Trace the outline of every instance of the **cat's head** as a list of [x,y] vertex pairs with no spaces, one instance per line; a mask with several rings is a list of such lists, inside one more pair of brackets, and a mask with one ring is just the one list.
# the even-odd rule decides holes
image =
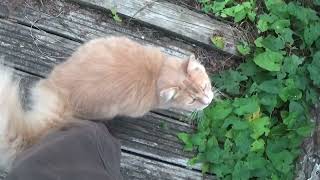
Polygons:
[[[184,65],[178,67],[182,68],[183,76],[179,77],[175,82],[171,81],[170,87],[163,88],[160,92],[160,97],[161,101],[166,103],[167,107],[185,110],[190,111],[194,111],[201,110],[208,106],[214,98],[214,94],[212,90],[211,82],[205,69],[203,65],[202,65],[196,60],[194,55],[191,55]],[[175,77],[168,77],[172,79],[175,79]]]

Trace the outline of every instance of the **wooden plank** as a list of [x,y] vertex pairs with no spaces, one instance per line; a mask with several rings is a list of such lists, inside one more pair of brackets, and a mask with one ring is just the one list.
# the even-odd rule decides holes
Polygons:
[[168,118],[165,118],[152,113],[151,113],[141,118],[132,119],[126,118],[118,118],[111,122],[110,127],[114,131],[116,136],[120,138],[123,145],[122,149],[129,151],[149,156],[155,159],[162,160],[170,163],[177,164],[182,166],[186,166],[188,159],[192,157],[193,154],[189,152],[183,152],[183,147],[177,138],[177,132],[190,132],[191,130],[190,126],[184,123],[180,124],[176,124],[177,121],[173,121]]
[[0,171],[0,180],[3,180],[5,178],[6,174],[7,173],[1,170]]
[[141,24],[131,22],[129,27],[126,22],[119,24],[112,19],[108,13],[96,9],[86,8],[80,8],[71,3],[59,0],[53,1],[45,1],[43,6],[38,0],[28,0],[19,6],[15,6],[13,1],[4,0],[6,1],[0,1],[0,18],[8,19],[16,21],[21,24],[38,29],[39,29],[45,33],[54,34],[79,42],[87,41],[93,38],[110,35],[124,35],[144,43],[160,47],[168,54],[179,57],[183,57],[187,56],[191,53],[195,53],[198,58],[206,67],[208,71],[212,73],[216,71],[230,67],[237,63],[235,56],[225,54],[215,50],[202,47],[160,31],[149,26],[141,26]]
[[155,113],[171,118],[181,121],[188,123],[190,123],[191,119],[190,119],[192,112],[188,111],[184,111],[172,109],[168,110],[160,109],[158,109],[154,111]]
[[[190,47],[179,47],[174,45],[186,46],[178,42],[162,42],[161,40],[153,41],[152,39],[148,39],[142,32],[138,33],[133,31],[128,28],[124,28],[116,23],[106,19],[99,21],[100,17],[97,15],[93,15],[89,12],[80,10],[70,11],[70,7],[66,7],[58,3],[52,2],[53,4],[47,5],[50,7],[54,7],[61,10],[61,14],[54,16],[38,10],[37,8],[30,5],[15,7],[14,11],[10,11],[10,4],[4,2],[0,2],[0,17],[5,19],[8,18],[16,21],[19,23],[38,29],[45,30],[43,33],[50,32],[67,38],[82,43],[94,38],[115,35],[127,36],[143,44],[160,47],[166,54],[178,57],[185,58],[191,54]],[[30,34],[31,34],[33,30],[29,28]]]
[[[0,28],[0,38],[1,40],[0,45],[1,47],[0,54],[5,61],[15,66],[14,67],[23,71],[42,76],[43,77],[47,75],[51,70],[55,64],[61,63],[65,58],[69,56],[76,47],[79,46],[79,43],[57,36],[48,36],[44,34],[34,31],[31,37],[29,29],[23,26],[18,26],[15,24],[7,22],[9,21],[0,20],[1,25]],[[34,41],[33,37],[38,38]]]
[[[161,162],[156,161],[152,160],[142,157],[130,154],[131,153],[121,152],[121,168],[120,170],[124,180],[160,180],[158,179],[167,180],[203,180],[208,178],[203,178],[201,173],[197,172],[184,168],[179,167]],[[0,172],[0,180],[3,180],[7,174],[4,172]]]
[[221,50],[234,55],[239,55],[236,49],[236,43],[241,37],[240,31],[228,25],[211,18],[207,16],[165,1],[151,0],[116,0],[118,1],[110,0],[70,0],[84,5],[102,9],[110,10],[115,9],[118,13],[126,16],[160,28],[177,35],[181,35],[189,39],[212,46],[210,39],[213,35],[219,35],[225,38],[225,47]]
[[[183,147],[177,139],[175,134],[182,131],[191,131],[190,126],[187,124],[175,121],[153,114],[151,114],[143,118],[139,118],[129,122],[127,120],[119,121],[115,121],[114,128],[119,137],[123,139],[123,149],[140,154],[146,154],[153,158],[158,159],[183,166],[186,166],[187,159],[192,155],[182,152]],[[45,76],[56,63],[59,63],[60,60],[54,61],[42,54],[60,56],[69,51],[78,44],[74,42],[54,35],[44,34],[40,31],[34,31],[32,35],[39,37],[38,45],[41,51],[39,51],[37,47],[33,42],[28,30],[25,26],[14,24],[4,20],[0,20],[0,52],[6,63],[10,63],[15,67],[24,71]],[[164,122],[168,124],[168,129],[160,129]]]
[[[160,162],[155,161],[139,157],[130,154],[124,153],[122,153],[123,161],[122,159],[121,165],[125,170],[126,171],[122,171],[122,176],[123,174],[124,179],[131,180],[156,180],[160,179],[167,180],[197,180],[208,179],[206,178],[202,178],[202,177],[201,173],[192,171],[189,170],[184,168],[178,167]],[[214,177],[210,177],[211,180]]]
[[313,180],[319,180],[320,176],[320,123],[320,108],[319,104],[317,105],[311,109],[311,114],[315,123],[315,128],[312,136],[305,139],[301,146],[301,153],[299,158],[297,162],[296,163],[296,171],[297,176],[296,180],[306,180],[304,179]]

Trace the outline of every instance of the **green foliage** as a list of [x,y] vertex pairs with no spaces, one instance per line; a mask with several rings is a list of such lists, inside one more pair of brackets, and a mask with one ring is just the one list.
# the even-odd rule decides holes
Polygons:
[[211,36],[211,41],[215,46],[216,47],[220,49],[223,49],[225,45],[225,41],[223,37],[219,36],[213,36],[212,38]]
[[[248,79],[247,78],[247,77],[240,72],[232,70],[228,70],[226,71],[221,73],[213,76],[212,78],[213,80],[216,84],[216,86],[220,87],[223,90],[227,90],[225,91],[231,94],[239,94],[240,92],[240,83]],[[225,83],[225,82],[229,82],[230,83]]]
[[264,69],[270,71],[280,71],[281,65],[283,58],[282,54],[280,52],[276,52],[268,50],[267,51],[257,54],[254,58],[254,62],[259,66]]
[[191,151],[193,148],[193,144],[191,140],[190,135],[185,133],[179,133],[178,136],[178,138],[184,142],[185,146],[184,150],[187,151]]
[[290,56],[288,56],[284,59],[284,63],[282,67],[283,71],[291,75],[292,75],[296,74],[297,70],[300,64],[301,65],[303,62],[303,58],[299,58],[298,56],[294,55]]
[[235,1],[231,0],[222,0],[212,1],[214,2],[207,0],[200,0],[201,4],[202,2],[204,6],[204,11],[208,13],[213,13],[218,16],[225,17],[233,17],[235,22],[239,22],[247,18],[251,21],[254,21],[256,17],[256,13],[254,10],[256,5],[254,0],[247,1],[242,3],[236,3]]
[[251,114],[259,110],[259,106],[257,98],[253,97],[249,97],[247,98],[235,98],[233,104],[232,104],[234,107],[234,113],[240,116],[242,115]]
[[320,51],[318,51],[314,54],[313,58],[312,63],[308,65],[307,69],[308,69],[310,75],[310,79],[313,81],[314,85],[316,85],[319,89],[320,85],[320,77],[318,73],[319,73],[320,65]]
[[316,23],[310,24],[304,31],[303,37],[304,37],[305,42],[307,46],[311,46],[314,42],[320,38],[320,30],[319,32],[320,27],[320,23],[318,22]]
[[247,42],[241,42],[243,43],[239,44],[236,46],[239,53],[243,55],[248,55],[249,54],[251,50]]
[[[203,173],[208,172],[216,174],[219,179],[294,179],[295,161],[300,153],[299,146],[304,138],[310,136],[314,126],[311,122],[309,108],[319,101],[320,76],[318,72],[320,72],[320,19],[315,10],[303,6],[297,1],[265,0],[258,7],[255,0],[245,0],[241,1],[229,0],[200,0],[205,12],[232,19],[236,22],[247,21],[256,26],[259,35],[254,42],[242,42],[236,46],[240,54],[245,55],[247,60],[234,70],[229,69],[212,77],[215,86],[229,94],[232,98],[215,102],[207,107],[203,112],[197,126],[197,131],[192,134],[181,133],[177,136],[185,143],[185,150],[196,151],[197,155],[189,161],[190,165],[201,163]],[[212,41],[217,47],[224,48],[224,38],[220,36],[212,37]],[[320,5],[319,0],[314,0],[314,5]]]
[[122,19],[118,16],[116,8],[112,8],[111,11],[113,19],[117,22],[120,23],[122,22]]
[[316,5],[320,6],[320,0],[313,0],[314,5]]

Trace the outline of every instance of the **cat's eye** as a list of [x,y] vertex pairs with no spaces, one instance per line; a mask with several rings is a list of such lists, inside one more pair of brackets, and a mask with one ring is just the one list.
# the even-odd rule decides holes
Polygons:
[[187,104],[192,104],[198,99],[196,98],[192,98],[192,100]]
[[203,90],[203,91],[207,88],[208,84],[205,84],[205,85],[202,90]]

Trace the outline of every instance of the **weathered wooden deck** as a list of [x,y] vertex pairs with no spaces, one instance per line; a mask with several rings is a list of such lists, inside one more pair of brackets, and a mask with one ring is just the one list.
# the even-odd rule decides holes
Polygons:
[[[211,72],[233,65],[233,59],[237,54],[234,47],[237,39],[241,38],[241,33],[229,26],[204,15],[186,8],[175,5],[176,0],[163,0],[159,1],[141,0],[124,1],[96,0],[3,0],[0,4],[0,58],[4,59],[5,63],[15,68],[17,77],[22,78],[25,96],[28,97],[28,88],[36,81],[47,76],[47,75],[55,65],[63,61],[82,43],[92,38],[110,35],[122,35],[127,36],[143,43],[161,47],[164,52],[173,56],[184,57],[192,53],[196,53]],[[122,173],[125,179],[204,179],[197,166],[193,169],[187,168],[187,160],[193,155],[182,151],[183,147],[175,135],[182,131],[191,132],[192,128],[189,124],[183,121],[184,116],[178,113],[166,111],[156,111],[137,119],[116,119],[110,123],[111,129],[122,142]],[[301,173],[311,174],[319,160],[312,156],[319,156],[319,127],[314,137],[307,140],[304,149],[305,154],[299,164]],[[226,37],[226,44],[222,51],[215,50],[210,44],[210,37],[216,34]],[[120,25],[111,18],[110,8],[116,9],[123,17],[123,21]],[[210,180],[214,177],[204,177]]]
[[[22,79],[23,92],[28,96],[28,88],[36,81],[47,76],[55,65],[62,62],[82,43],[92,38],[110,35],[122,35],[127,36],[143,43],[161,47],[164,52],[174,56],[185,57],[192,53],[197,54],[210,72],[217,71],[232,65],[237,54],[235,50],[235,42],[243,35],[230,26],[222,23],[195,11],[175,5],[176,0],[162,0],[158,1],[142,0],[126,1],[122,0],[10,0],[1,0],[0,5],[0,58],[4,60],[6,64],[15,68],[17,76]],[[122,142],[122,155],[121,170],[124,178],[129,180],[136,179],[213,179],[214,177],[203,177],[197,166],[193,169],[187,168],[187,160],[193,155],[182,151],[183,147],[175,135],[182,131],[189,132],[193,129],[187,122],[183,121],[184,116],[178,113],[166,111],[155,111],[141,118],[133,119],[118,118],[110,122],[111,129]],[[312,146],[305,146],[306,161],[310,161],[309,157],[314,154],[319,155],[319,128],[317,136],[307,141],[313,141]],[[220,51],[213,48],[210,42],[210,37],[215,34],[222,34],[226,39],[226,46]],[[113,7],[123,16],[123,22],[119,24],[113,20],[110,11]],[[314,165],[314,161],[302,167],[302,171],[311,172]]]

